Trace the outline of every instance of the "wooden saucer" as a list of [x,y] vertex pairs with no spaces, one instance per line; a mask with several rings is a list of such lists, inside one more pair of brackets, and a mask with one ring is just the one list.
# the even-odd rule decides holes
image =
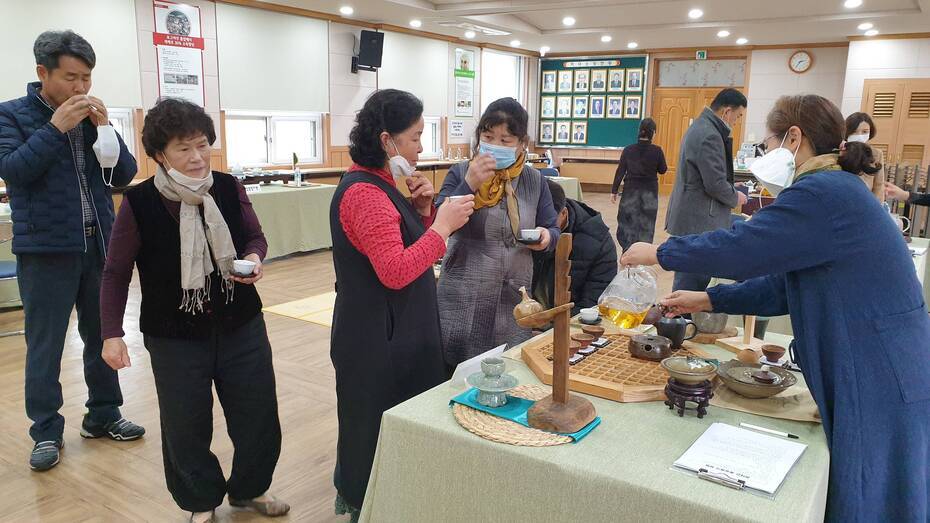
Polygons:
[[718,339],[725,338],[735,337],[739,334],[737,327],[727,326],[722,333],[698,333],[691,341],[698,344],[715,344]]

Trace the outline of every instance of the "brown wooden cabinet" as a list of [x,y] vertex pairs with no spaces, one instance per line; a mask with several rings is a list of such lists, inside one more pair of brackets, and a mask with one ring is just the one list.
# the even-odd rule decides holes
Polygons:
[[861,111],[871,114],[875,125],[876,134],[870,144],[879,149],[884,153],[886,163],[896,163],[925,166],[930,164],[930,85],[930,79],[868,79],[864,81]]

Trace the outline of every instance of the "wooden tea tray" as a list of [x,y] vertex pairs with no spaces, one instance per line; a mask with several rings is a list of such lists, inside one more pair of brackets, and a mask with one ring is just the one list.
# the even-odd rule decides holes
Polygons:
[[[602,336],[610,341],[607,345],[569,368],[569,390],[621,402],[663,401],[666,397],[664,391],[669,376],[659,363],[632,357],[627,348],[631,336],[640,334],[634,331],[623,331],[619,333],[606,333]],[[548,359],[553,353],[551,330],[547,335],[529,340],[522,348],[522,359],[540,380],[547,384],[552,384],[552,362]],[[684,347],[672,354],[676,356],[691,355],[704,358],[711,357],[692,343],[685,342]]]

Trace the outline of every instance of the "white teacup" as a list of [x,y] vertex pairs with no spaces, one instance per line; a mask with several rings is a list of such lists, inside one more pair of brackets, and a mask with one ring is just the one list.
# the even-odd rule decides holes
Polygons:
[[581,320],[588,322],[593,322],[597,320],[599,316],[599,310],[595,307],[590,308],[580,309],[580,316]]
[[466,197],[468,195],[457,195],[453,196],[449,196],[447,199],[451,201],[453,201],[461,199]]
[[541,231],[537,229],[521,229],[521,239],[525,241],[530,241],[532,242],[539,241],[541,237]]
[[238,276],[243,277],[247,277],[253,275],[256,266],[255,262],[248,260],[233,260],[233,273]]

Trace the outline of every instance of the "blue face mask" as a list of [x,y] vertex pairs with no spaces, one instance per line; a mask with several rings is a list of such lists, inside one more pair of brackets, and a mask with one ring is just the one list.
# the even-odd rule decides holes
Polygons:
[[513,165],[517,161],[516,152],[516,147],[510,147],[490,144],[483,141],[479,143],[479,154],[490,154],[495,158],[497,170],[504,169]]

